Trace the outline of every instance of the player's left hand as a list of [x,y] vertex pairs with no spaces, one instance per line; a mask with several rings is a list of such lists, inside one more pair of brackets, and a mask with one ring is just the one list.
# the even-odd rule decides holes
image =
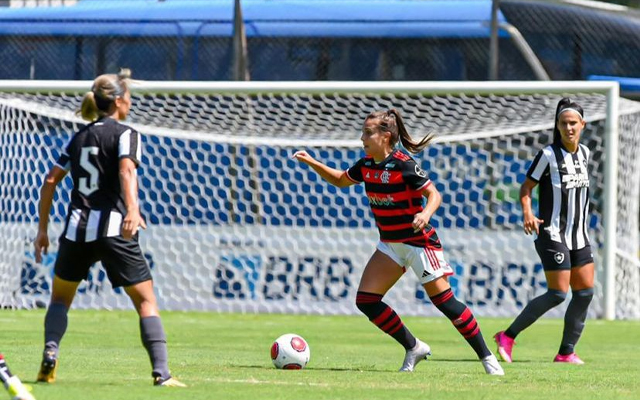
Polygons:
[[139,228],[146,229],[146,223],[142,218],[139,212],[128,212],[123,221],[122,226],[121,233],[124,239],[129,240],[137,233]]
[[429,218],[423,214],[421,213],[417,213],[419,214],[415,214],[414,219],[412,223],[412,226],[414,230],[414,232],[418,232],[426,228],[429,223]]
[[42,254],[47,254],[49,245],[50,244],[47,232],[38,232],[38,233],[33,243],[35,252],[35,259],[37,263],[42,263]]

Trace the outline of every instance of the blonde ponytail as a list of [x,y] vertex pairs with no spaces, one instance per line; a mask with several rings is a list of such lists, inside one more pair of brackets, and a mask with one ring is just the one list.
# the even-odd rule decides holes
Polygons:
[[104,74],[99,76],[95,79],[91,90],[84,95],[80,109],[75,113],[81,116],[85,120],[90,121],[94,121],[101,117],[111,114],[117,97],[122,97],[129,89],[129,84],[131,77],[131,70],[123,67],[118,74]]
[[89,90],[84,96],[82,101],[80,110],[75,113],[80,116],[87,121],[95,121],[99,116],[99,111],[95,101],[95,97],[93,92]]

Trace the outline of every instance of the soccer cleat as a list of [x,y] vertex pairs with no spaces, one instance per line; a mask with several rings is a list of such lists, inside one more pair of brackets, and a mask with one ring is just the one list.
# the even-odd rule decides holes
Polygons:
[[431,350],[429,345],[423,342],[416,338],[417,344],[411,349],[406,351],[406,353],[403,364],[399,371],[402,372],[412,372],[417,364],[431,355]]
[[579,365],[581,365],[586,364],[581,360],[576,353],[570,353],[572,354],[565,355],[557,354],[554,359],[553,362],[567,363]]
[[515,344],[515,340],[505,335],[504,331],[500,331],[493,336],[498,347],[497,350],[503,361],[508,363],[512,363],[512,349]]
[[182,388],[187,387],[187,385],[172,377],[165,378],[159,377],[155,377],[154,380],[153,385],[155,386],[174,387],[178,387]]
[[56,373],[58,366],[58,361],[55,356],[55,352],[51,351],[44,351],[43,357],[40,369],[37,376],[37,382],[53,383],[56,378]]
[[504,375],[504,371],[500,365],[495,355],[491,354],[491,355],[486,357],[481,360],[486,373],[490,375],[497,375],[501,376]]

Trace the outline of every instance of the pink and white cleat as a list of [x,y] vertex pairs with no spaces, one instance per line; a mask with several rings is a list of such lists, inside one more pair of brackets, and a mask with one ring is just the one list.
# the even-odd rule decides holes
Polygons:
[[570,353],[572,354],[565,355],[557,354],[554,359],[553,362],[567,363],[579,365],[581,365],[586,364],[581,360],[576,353]]
[[493,336],[498,347],[497,350],[500,356],[504,362],[511,363],[512,361],[512,349],[515,344],[515,340],[505,335],[504,331],[500,331]]

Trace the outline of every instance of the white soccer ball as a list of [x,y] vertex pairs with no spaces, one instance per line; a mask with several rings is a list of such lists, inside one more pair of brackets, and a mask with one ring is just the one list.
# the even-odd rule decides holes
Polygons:
[[271,347],[271,358],[276,368],[281,369],[301,369],[306,366],[310,359],[310,349],[308,344],[301,336],[294,334],[284,334],[275,340]]

